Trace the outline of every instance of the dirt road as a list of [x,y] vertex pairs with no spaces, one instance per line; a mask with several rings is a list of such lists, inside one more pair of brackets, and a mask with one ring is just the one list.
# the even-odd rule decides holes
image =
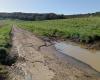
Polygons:
[[[46,46],[44,41],[40,39],[35,36],[30,32],[26,31],[14,26],[12,29],[12,40],[13,46],[11,52],[12,55],[17,55],[18,58],[15,64],[14,64],[9,68],[10,74],[9,79],[12,80],[100,80],[100,77],[98,77],[95,75],[89,74],[73,66],[69,63],[66,60],[66,63],[62,61],[61,60],[61,59],[54,54],[56,54],[58,53],[53,46],[49,46],[49,47]],[[47,44],[49,45],[50,43],[48,42]]]

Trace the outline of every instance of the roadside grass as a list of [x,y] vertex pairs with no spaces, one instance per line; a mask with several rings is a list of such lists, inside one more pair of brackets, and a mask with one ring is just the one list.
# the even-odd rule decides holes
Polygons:
[[6,27],[1,27],[0,30],[0,47],[2,47],[7,48],[7,44],[8,46],[10,39],[10,35],[9,37],[11,28],[8,26],[4,26]]
[[[9,32],[10,34],[11,29],[10,25],[6,23],[5,23],[1,25],[0,30],[0,80],[3,80],[7,77],[8,73],[8,72],[4,64],[5,64],[6,60],[6,58],[9,52],[10,44],[9,45],[10,41],[10,37]],[[1,20],[0,22],[2,22]]]
[[100,17],[89,17],[87,18],[79,18],[67,19],[57,20],[53,20],[37,21],[26,21],[16,20],[15,23],[20,27],[28,30],[34,33],[42,36],[53,37],[57,37],[65,39],[70,39],[80,42],[89,43],[93,42],[98,41],[100,40]]

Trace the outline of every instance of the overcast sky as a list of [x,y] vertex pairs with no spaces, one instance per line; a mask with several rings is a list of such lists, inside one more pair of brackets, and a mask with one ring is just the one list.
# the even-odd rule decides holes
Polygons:
[[100,0],[0,0],[0,12],[29,12],[38,13],[36,12],[41,13],[47,13],[51,12],[63,14],[75,14],[82,13],[95,12],[100,11]]

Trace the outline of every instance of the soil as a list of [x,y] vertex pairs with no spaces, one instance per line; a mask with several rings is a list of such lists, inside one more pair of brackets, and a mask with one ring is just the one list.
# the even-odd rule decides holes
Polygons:
[[[74,66],[69,62],[71,61],[66,60],[66,61],[62,59],[63,58],[57,56],[57,54],[64,55],[56,51],[56,50],[53,45],[49,42],[44,41],[37,37],[33,34],[32,33],[19,28],[15,26],[13,26],[12,31],[12,42],[13,46],[10,54],[17,57],[17,61],[10,67],[9,68],[9,80],[100,80],[100,76],[95,75],[97,74],[91,73],[84,71],[86,67],[85,67],[83,71],[82,69]],[[65,59],[66,59],[70,58],[67,56],[62,57]]]

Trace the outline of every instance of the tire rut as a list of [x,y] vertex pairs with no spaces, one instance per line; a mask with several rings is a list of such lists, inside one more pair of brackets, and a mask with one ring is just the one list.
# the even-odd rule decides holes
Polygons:
[[[18,58],[16,63],[11,66],[10,71],[11,75],[10,73],[10,80],[50,80],[54,77],[55,73],[53,71],[49,70],[48,66],[45,65],[45,61],[43,55],[38,51],[37,50],[40,45],[44,45],[43,44],[42,40],[40,40],[34,36],[29,32],[21,29],[14,26],[12,29],[12,36],[13,34],[12,38],[13,44],[12,52],[10,53],[15,54],[16,54]],[[37,40],[37,44],[36,42]],[[31,43],[31,47],[30,45]]]

